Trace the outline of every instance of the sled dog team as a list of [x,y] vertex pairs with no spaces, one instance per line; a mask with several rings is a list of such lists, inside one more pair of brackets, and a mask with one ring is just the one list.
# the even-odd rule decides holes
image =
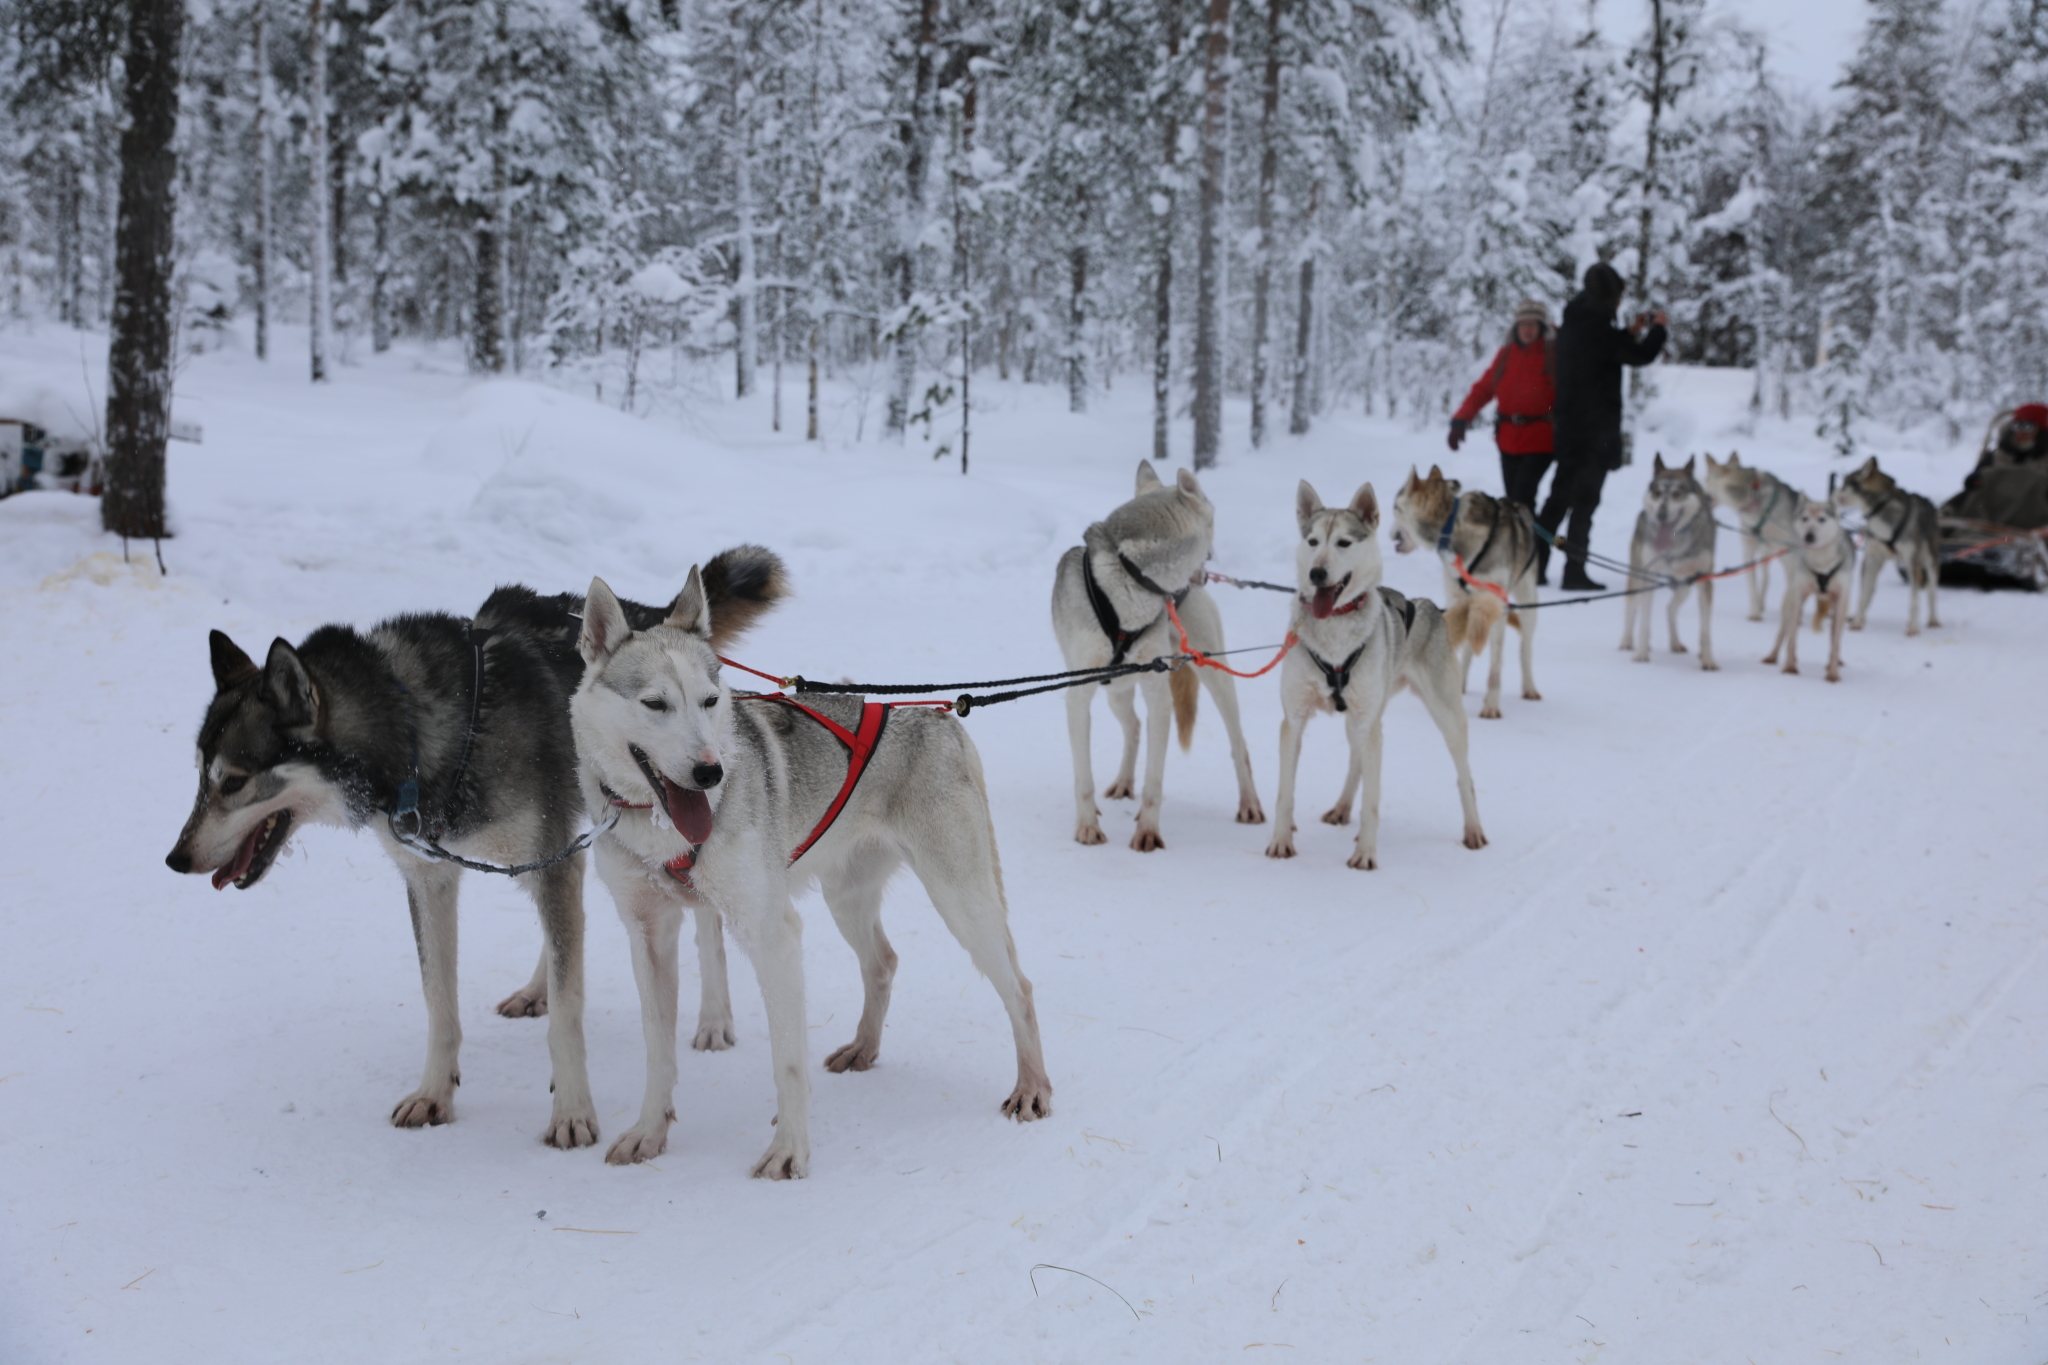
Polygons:
[[[399,616],[365,631],[325,625],[296,647],[275,639],[260,664],[218,630],[209,637],[215,692],[198,733],[199,792],[166,864],[244,890],[264,877],[299,822],[373,829],[405,881],[429,1022],[422,1082],[390,1114],[401,1128],[451,1122],[459,1076],[456,899],[464,866],[512,873],[537,904],[544,938],[534,977],[496,1007],[503,1016],[546,1016],[553,1109],[542,1141],[568,1149],[600,1140],[583,1039],[583,847],[588,844],[628,932],[646,1039],[647,1083],[637,1121],[607,1149],[611,1163],[639,1163],[664,1151],[674,1113],[681,921],[693,911],[702,987],[694,1048],[719,1051],[735,1043],[722,925],[748,947],[764,997],[776,1098],[773,1138],[752,1174],[773,1179],[803,1178],[809,1162],[806,1005],[795,894],[814,881],[859,963],[865,999],[853,1038],[825,1058],[830,1071],[866,1070],[877,1061],[897,960],[879,921],[885,884],[906,863],[1004,1007],[1014,1036],[1018,1077],[1001,1111],[1025,1122],[1052,1112],[1031,986],[1017,963],[980,759],[961,722],[942,711],[836,697],[808,701],[730,688],[721,651],[789,593],[777,556],[743,545],[707,560],[666,608],[622,601],[598,578],[583,598],[500,587],[469,621],[439,613]],[[1461,694],[1471,657],[1492,647],[1483,717],[1497,717],[1506,628],[1520,627],[1522,697],[1536,700],[1532,656],[1536,539],[1525,507],[1464,490],[1434,470],[1407,478],[1392,508],[1397,553],[1433,542],[1445,565],[1447,610],[1381,586],[1380,507],[1370,483],[1338,508],[1301,483],[1289,649],[1281,663],[1280,784],[1268,856],[1292,858],[1296,768],[1307,720],[1323,711],[1343,720],[1351,762],[1326,824],[1359,823],[1351,868],[1376,867],[1383,711],[1395,692],[1412,688],[1442,733],[1455,766],[1467,848],[1483,848]],[[1056,569],[1052,621],[1070,670],[1224,652],[1221,617],[1205,586],[1214,509],[1185,469],[1169,487],[1142,461],[1133,498],[1089,529]],[[1789,577],[1777,647],[1791,672],[1804,598],[1817,595],[1835,623],[1828,678],[1836,680],[1854,545],[1830,506],[1732,458],[1707,461],[1705,485],[1659,459],[1630,552],[1633,568],[1681,580],[1669,609],[1673,651],[1687,579],[1713,569],[1713,503],[1741,520],[1747,560],[1784,547]],[[1147,760],[1133,848],[1156,850],[1169,723],[1189,742],[1200,685],[1207,685],[1230,738],[1242,823],[1264,823],[1229,672],[1187,666],[1122,674],[1102,685],[1125,742],[1109,798],[1135,794],[1138,688],[1146,693]],[[1884,558],[1897,558],[1913,583],[1912,635],[1923,585],[1934,615],[1935,518],[1928,500],[1901,491],[1870,461],[1844,481],[1833,503],[1862,512],[1867,527],[1860,629]],[[1067,691],[1079,842],[1104,843],[1089,753],[1092,683]],[[1649,658],[1648,596],[1629,599],[1623,647]],[[1710,580],[1701,580],[1701,666],[1711,669]],[[1751,571],[1751,620],[1762,619],[1765,572]]]

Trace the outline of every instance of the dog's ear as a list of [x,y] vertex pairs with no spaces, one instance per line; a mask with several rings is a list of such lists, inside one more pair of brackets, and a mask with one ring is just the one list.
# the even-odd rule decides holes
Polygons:
[[1164,486],[1150,460],[1141,458],[1137,467],[1135,483],[1135,494],[1140,495],[1161,490]]
[[263,689],[277,714],[276,723],[282,727],[300,727],[314,724],[317,717],[318,696],[314,683],[294,648],[284,638],[276,638],[271,646],[263,672]]
[[1689,478],[1694,477],[1695,463],[1695,456],[1688,456],[1687,460],[1682,468],[1685,475]]
[[1726,463],[1729,468],[1741,468],[1742,464],[1739,456],[1739,452],[1731,451],[1730,455]]
[[712,631],[712,619],[708,596],[705,590],[699,568],[693,564],[683,588],[674,600],[664,625],[684,630],[708,640]]
[[1426,481],[1430,483],[1441,483],[1443,480],[1443,475],[1439,465],[1433,464]]
[[248,656],[224,633],[214,629],[209,636],[212,672],[218,692],[223,692],[257,674],[261,671]]
[[594,577],[585,600],[581,632],[578,639],[579,653],[586,663],[595,663],[615,653],[632,633],[618,599],[601,578]]
[[1176,484],[1180,491],[1207,501],[1196,477],[1190,469],[1183,467],[1176,470]]
[[1297,521],[1301,532],[1306,535],[1314,516],[1323,509],[1324,505],[1315,489],[1305,480],[1301,480],[1297,490]]
[[1653,458],[1654,470],[1655,474],[1663,474],[1667,472],[1667,468],[1661,457],[1661,452],[1657,452]]
[[1400,491],[1403,495],[1415,487],[1420,481],[1416,466],[1411,464],[1410,470]]
[[1876,475],[1879,471],[1877,458],[1873,456],[1868,458],[1864,464],[1857,472],[1858,479],[1868,479]]
[[1348,507],[1370,529],[1377,529],[1380,518],[1380,511],[1375,492],[1371,483],[1367,482],[1358,489]]

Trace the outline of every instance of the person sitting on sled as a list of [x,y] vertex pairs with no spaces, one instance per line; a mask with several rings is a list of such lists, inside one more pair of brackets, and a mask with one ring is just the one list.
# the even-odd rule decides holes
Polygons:
[[2048,429],[2048,404],[2030,403],[2015,408],[1997,441],[1981,454],[1975,473],[1987,469],[2037,464],[2048,460],[2048,436],[2044,436],[2044,429]]
[[1499,447],[1505,496],[1534,510],[1539,484],[1554,460],[1551,415],[1555,397],[1554,376],[1555,333],[1543,302],[1526,299],[1517,306],[1509,337],[1451,419],[1448,443],[1451,450],[1458,450],[1476,416],[1490,402],[1497,401],[1496,443]]

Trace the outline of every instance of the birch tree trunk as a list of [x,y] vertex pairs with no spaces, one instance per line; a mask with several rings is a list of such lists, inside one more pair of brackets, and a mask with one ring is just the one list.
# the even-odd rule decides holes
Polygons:
[[327,55],[325,0],[311,0],[309,26],[308,134],[311,237],[309,254],[310,378],[318,383],[328,379],[331,323],[332,219],[329,201],[330,180],[327,107]]
[[1313,401],[1311,382],[1311,361],[1315,319],[1314,294],[1315,281],[1314,226],[1322,184],[1318,181],[1311,186],[1306,224],[1311,247],[1304,251],[1300,265],[1295,352],[1293,359],[1292,400],[1289,428],[1291,435],[1305,435],[1310,430]]
[[374,229],[370,303],[373,352],[380,354],[388,351],[392,341],[391,311],[388,284],[390,265],[389,231],[390,227],[390,192],[383,184],[382,156],[377,167],[379,180],[374,205]]
[[260,360],[267,360],[269,323],[269,260],[272,223],[271,148],[271,98],[267,45],[267,0],[255,0],[253,15],[253,57],[258,88],[253,120],[256,167],[256,200],[254,208],[253,272],[255,300],[255,356]]
[[[1651,75],[1648,93],[1648,118],[1644,170],[1640,193],[1638,250],[1633,290],[1639,302],[1647,300],[1654,224],[1654,198],[1657,182],[1661,120],[1667,100],[1668,52],[1665,0],[1649,0],[1651,13]],[[1637,366],[1629,369],[1629,393],[1633,397],[1642,393],[1644,367]]]
[[906,314],[894,344],[895,373],[887,407],[886,431],[900,439],[906,434],[917,361],[918,328],[907,314],[916,296],[919,243],[923,232],[932,125],[935,117],[935,53],[939,0],[921,0],[917,33],[911,117],[903,126],[901,136],[905,151],[906,193],[904,214],[899,229],[899,253],[897,263],[899,302]]
[[735,156],[738,274],[736,293],[737,335],[736,397],[748,397],[756,388],[756,365],[758,353],[758,314],[756,292],[757,275],[754,236],[754,207],[749,160],[750,150],[742,139]]
[[184,0],[129,0],[124,100],[128,123],[120,142],[121,178],[116,243],[116,288],[111,326],[106,427],[106,479],[101,505],[103,528],[127,538],[164,536],[165,445],[168,433],[173,335],[172,294],[179,50],[184,19]]
[[1164,121],[1162,171],[1159,193],[1162,210],[1156,217],[1157,240],[1155,245],[1153,395],[1153,459],[1163,464],[1168,461],[1171,412],[1173,248],[1177,206],[1179,122],[1171,82],[1177,68],[1181,41],[1179,0],[1163,0],[1162,21],[1167,43],[1169,94]]
[[1258,239],[1254,289],[1250,441],[1255,450],[1264,445],[1270,349],[1269,340],[1269,316],[1273,254],[1273,217],[1277,175],[1277,122],[1281,74],[1280,43],[1285,0],[1267,0],[1266,57],[1262,92],[1261,151],[1257,212]]
[[1220,447],[1222,404],[1222,303],[1223,235],[1227,190],[1227,136],[1230,63],[1230,0],[1209,0],[1205,49],[1198,230],[1197,299],[1193,399],[1194,435],[1193,464],[1198,470],[1215,465]]
[[1086,311],[1086,293],[1089,265],[1089,251],[1086,239],[1090,207],[1090,202],[1085,185],[1076,191],[1074,222],[1075,240],[1069,251],[1069,299],[1066,346],[1066,365],[1070,412],[1085,413],[1088,407],[1087,357],[1085,343]]

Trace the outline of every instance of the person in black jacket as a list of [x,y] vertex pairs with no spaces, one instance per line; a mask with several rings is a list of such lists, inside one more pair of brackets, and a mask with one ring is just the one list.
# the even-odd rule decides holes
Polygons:
[[1557,468],[1550,495],[1536,519],[1553,536],[1569,514],[1570,535],[1558,540],[1568,559],[1562,585],[1568,591],[1601,591],[1606,586],[1587,577],[1584,556],[1607,472],[1623,463],[1621,367],[1647,365],[1659,355],[1666,338],[1667,316],[1662,312],[1638,314],[1626,331],[1615,326],[1615,318],[1626,289],[1618,272],[1602,261],[1586,270],[1582,291],[1566,305],[1556,343],[1553,431]]

